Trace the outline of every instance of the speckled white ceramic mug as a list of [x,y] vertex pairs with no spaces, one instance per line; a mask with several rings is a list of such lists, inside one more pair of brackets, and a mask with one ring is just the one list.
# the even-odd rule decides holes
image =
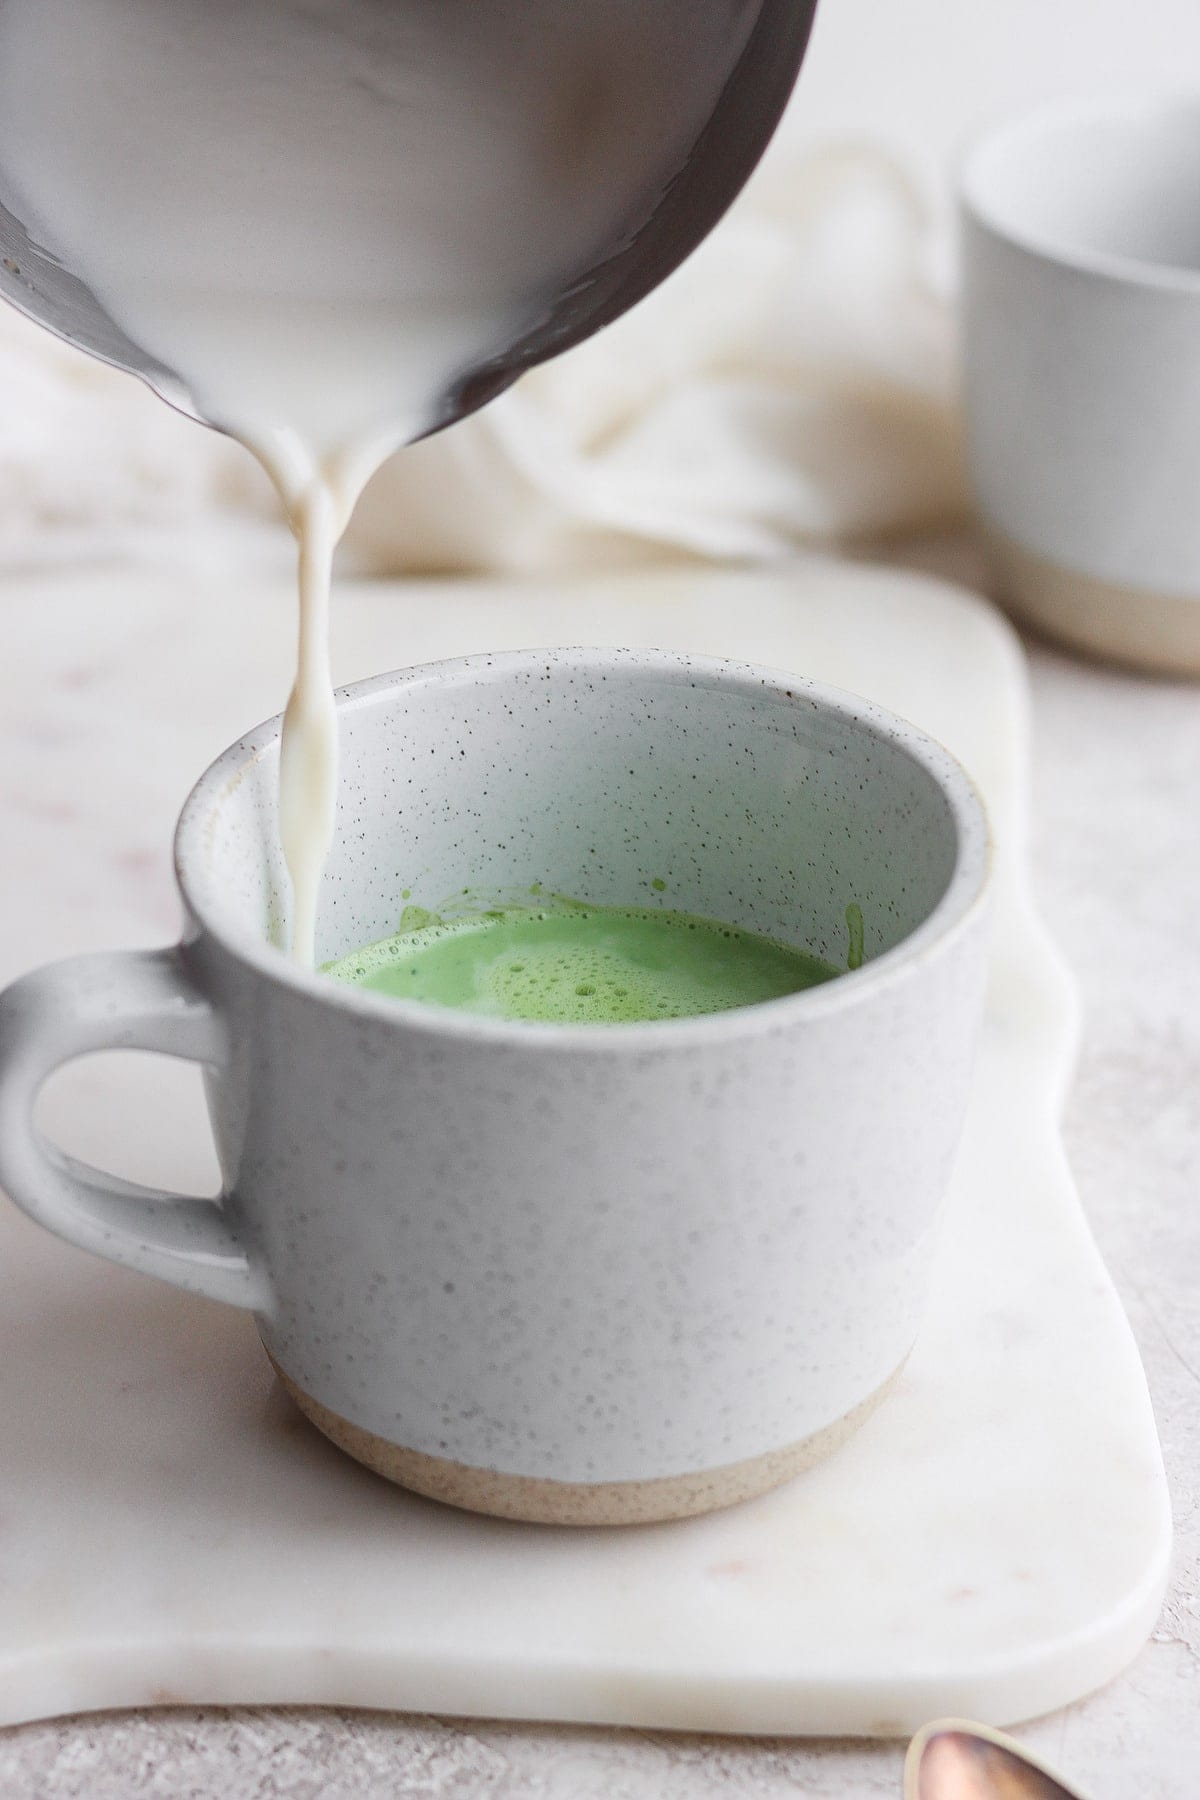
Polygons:
[[[546,888],[598,902],[656,904],[719,917],[847,962],[847,907],[862,909],[866,963],[825,986],[757,1006],[696,1019],[579,1028],[487,1019],[348,989],[297,967],[277,948],[289,890],[276,845],[277,720],[231,749],[198,784],[180,820],[176,859],[188,930],[176,950],[83,958],[25,977],[0,998],[0,1181],[33,1218],[84,1248],[256,1313],[265,1346],[302,1409],[350,1453],[411,1488],[479,1510],[564,1523],[680,1517],[763,1491],[828,1449],[868,1411],[906,1358],[920,1319],[940,1203],[963,1119],[984,983],[989,847],[980,802],[962,771],[935,742],[861,700],[754,668],[659,653],[556,651],[477,657],[384,676],[342,696],[340,828],[323,895],[320,954],[328,959],[394,931],[402,894],[430,906],[464,889]],[[203,1063],[225,1187],[218,1203],[152,1195],[69,1161],[39,1139],[31,1120],[39,1085],[65,1059],[118,1045],[163,1051]]]

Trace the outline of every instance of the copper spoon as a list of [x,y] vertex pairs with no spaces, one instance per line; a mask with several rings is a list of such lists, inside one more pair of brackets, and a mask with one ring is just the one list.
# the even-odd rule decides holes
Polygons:
[[1010,1738],[986,1727],[954,1719],[942,1719],[925,1726],[912,1740],[906,1758],[904,1776],[904,1800],[1081,1800],[1080,1796]]

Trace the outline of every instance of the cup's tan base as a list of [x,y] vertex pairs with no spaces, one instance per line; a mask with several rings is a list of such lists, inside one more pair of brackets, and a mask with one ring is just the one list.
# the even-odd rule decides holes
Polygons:
[[994,528],[987,529],[987,544],[999,597],[1013,615],[1057,640],[1098,657],[1154,674],[1200,676],[1200,593],[1194,598],[1165,595],[1109,583],[1062,567],[1031,552]]
[[718,1510],[767,1492],[834,1452],[870,1416],[899,1377],[900,1369],[854,1409],[829,1426],[795,1444],[749,1460],[690,1475],[638,1481],[585,1484],[509,1475],[465,1465],[403,1448],[357,1426],[319,1403],[289,1378],[271,1358],[281,1382],[302,1412],[338,1447],[384,1478],[423,1496],[470,1511],[523,1522],[571,1526],[633,1525],[677,1520]]

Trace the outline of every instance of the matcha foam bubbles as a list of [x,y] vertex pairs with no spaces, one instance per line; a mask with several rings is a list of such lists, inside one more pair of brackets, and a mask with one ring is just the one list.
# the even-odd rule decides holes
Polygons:
[[834,978],[840,971],[804,950],[714,920],[660,908],[620,908],[566,903],[499,907],[403,931],[327,966],[333,978],[372,991],[500,1019],[581,1025],[643,1022],[698,1016],[775,999]]

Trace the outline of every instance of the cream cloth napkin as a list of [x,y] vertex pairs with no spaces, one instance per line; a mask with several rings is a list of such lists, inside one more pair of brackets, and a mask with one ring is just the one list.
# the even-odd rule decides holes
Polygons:
[[[534,372],[479,416],[392,459],[365,494],[347,543],[363,571],[574,571],[678,556],[740,561],[775,558],[804,543],[827,543],[939,522],[957,514],[966,502],[959,433],[952,303],[943,232],[897,162],[868,144],[775,151],[703,248],[639,308],[571,354]],[[238,447],[179,418],[136,383],[90,362],[0,307],[0,560],[26,562],[96,554],[139,554],[183,536],[190,545],[215,519],[270,520],[274,506],[263,479]]]

